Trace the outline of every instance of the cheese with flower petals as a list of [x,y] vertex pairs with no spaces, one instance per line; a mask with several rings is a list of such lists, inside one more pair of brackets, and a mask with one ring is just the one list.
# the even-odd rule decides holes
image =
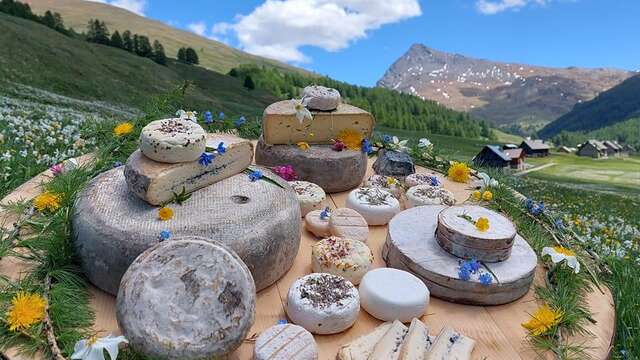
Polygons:
[[187,162],[171,164],[154,161],[147,157],[139,150],[133,153],[128,159],[124,172],[129,189],[140,198],[153,205],[159,205],[169,202],[174,198],[174,194],[189,193],[197,190],[244,171],[252,163],[253,153],[253,146],[250,141],[227,135],[211,134],[207,141],[207,147],[216,149],[220,143],[224,144],[225,150],[223,154],[214,151],[208,152],[214,156],[210,164],[203,164],[198,160]]
[[271,145],[284,144],[295,144],[299,142],[307,142],[311,144],[331,144],[340,131],[347,129],[355,130],[361,133],[364,138],[371,138],[374,126],[374,118],[370,113],[354,106],[342,103],[333,111],[312,111],[313,119],[300,122],[297,118],[293,100],[284,100],[269,105],[265,110],[263,116],[263,132],[264,142]]
[[313,183],[305,181],[290,181],[289,183],[297,195],[300,205],[302,217],[305,217],[310,211],[322,209],[322,204],[326,197],[324,190],[319,186]]
[[334,237],[330,237],[320,241],[312,246],[312,271],[318,273],[327,273],[341,276],[348,280],[355,285],[359,284],[361,279],[371,266],[373,262],[373,254],[367,245],[360,241],[346,238]]

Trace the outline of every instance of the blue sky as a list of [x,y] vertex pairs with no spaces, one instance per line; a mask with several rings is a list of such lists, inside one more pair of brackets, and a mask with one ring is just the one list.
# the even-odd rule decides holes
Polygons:
[[[219,0],[194,0],[181,2],[180,7],[170,0],[113,0],[112,2],[143,4],[139,9],[147,16],[224,41],[233,46],[255,53],[279,59],[351,83],[371,86],[381,77],[386,69],[414,43],[422,43],[436,49],[494,60],[552,66],[614,67],[632,70],[640,70],[640,0],[634,0],[338,0],[270,0],[266,5],[264,0],[223,1]],[[336,12],[343,17],[325,16]]]

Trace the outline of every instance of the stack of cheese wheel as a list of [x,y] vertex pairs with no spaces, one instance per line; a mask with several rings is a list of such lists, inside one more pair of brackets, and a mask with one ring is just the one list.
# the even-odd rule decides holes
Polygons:
[[346,238],[330,237],[320,241],[312,246],[312,271],[319,273],[328,273],[344,277],[354,285],[358,285],[361,279],[369,269],[373,262],[373,254],[367,245],[360,241]]
[[346,202],[346,207],[354,210],[364,217],[368,225],[384,225],[388,223],[394,215],[400,212],[400,202],[392,194],[385,190],[374,187],[363,187],[351,191]]

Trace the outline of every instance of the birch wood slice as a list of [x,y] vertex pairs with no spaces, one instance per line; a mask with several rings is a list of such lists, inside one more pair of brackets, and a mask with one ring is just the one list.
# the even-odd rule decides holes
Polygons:
[[267,145],[261,137],[257,144],[255,156],[256,164],[270,167],[286,165],[292,165],[299,179],[317,184],[327,193],[339,192],[349,190],[359,186],[366,174],[368,156],[360,151],[349,150],[337,151],[332,150],[331,145],[313,145],[306,151],[302,150],[295,145]]
[[484,273],[494,274],[491,285],[483,285],[475,275],[468,281],[461,280],[458,275],[460,259],[443,250],[437,242],[435,237],[438,215],[446,207],[435,205],[417,207],[406,210],[395,216],[389,224],[387,238],[382,251],[382,256],[388,266],[412,272],[424,282],[433,296],[452,302],[479,305],[494,305],[512,302],[526,294],[533,280],[537,261],[536,254],[524,239],[516,235],[511,255],[507,261],[485,264],[492,271]]
[[[494,211],[475,205],[460,205],[447,208],[438,215],[438,223],[436,240],[447,252],[464,259],[475,259],[486,262],[494,262],[503,261],[509,258],[516,234],[515,226],[508,218]],[[489,219],[489,229],[483,232],[479,230],[469,220],[459,217],[464,214],[475,220],[481,217]]]
[[266,180],[251,182],[246,174],[239,174],[194,192],[182,206],[173,204],[174,218],[162,222],[158,218],[158,207],[153,207],[130,192],[124,178],[122,167],[100,174],[90,182],[78,197],[73,218],[74,242],[88,279],[99,288],[111,294],[117,293],[120,280],[126,270],[138,255],[159,242],[160,231],[169,230],[173,238],[190,235],[208,238],[227,246],[237,253],[249,268],[254,278],[257,290],[261,290],[272,284],[290,269],[298,251],[300,240],[300,209],[296,195],[287,183],[265,169],[261,170],[284,187],[278,186]]

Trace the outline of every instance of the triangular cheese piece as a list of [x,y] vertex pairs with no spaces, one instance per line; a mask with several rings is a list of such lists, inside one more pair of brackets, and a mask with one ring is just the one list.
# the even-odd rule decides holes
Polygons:
[[407,334],[400,350],[399,360],[425,360],[427,350],[431,347],[431,345],[428,333],[428,327],[423,322],[416,318],[415,317],[412,321]]
[[427,354],[426,360],[463,360],[470,359],[475,344],[474,340],[463,335],[448,327],[444,327],[441,331],[431,349]]
[[337,356],[337,360],[367,360],[373,351],[374,348],[377,343],[392,326],[391,321],[380,325],[371,332],[365,335],[359,337],[347,344],[342,346],[339,351]]
[[400,353],[400,348],[402,345],[408,330],[406,326],[396,319],[390,328],[375,346],[373,352],[369,357],[368,360],[398,360]]

